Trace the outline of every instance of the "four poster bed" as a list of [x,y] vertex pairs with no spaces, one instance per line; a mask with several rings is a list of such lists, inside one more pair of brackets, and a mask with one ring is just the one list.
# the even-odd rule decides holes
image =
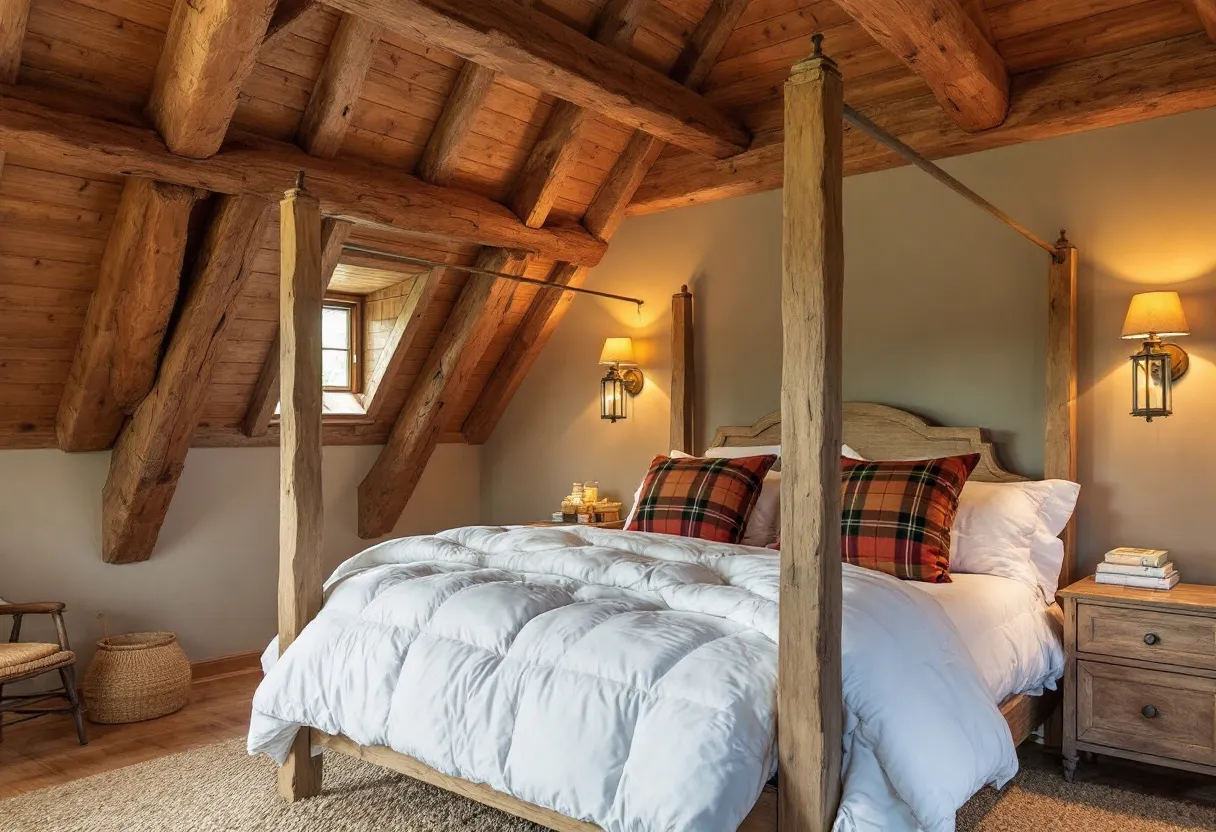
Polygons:
[[[278,660],[256,698],[249,747],[281,759],[280,793],[292,801],[320,793],[321,746],[374,763],[562,832],[641,827],[629,812],[642,808],[659,828],[701,828],[700,822],[735,812],[731,827],[752,832],[832,829],[843,792],[856,791],[865,761],[890,781],[923,763],[914,747],[897,760],[878,737],[870,750],[858,748],[856,692],[882,688],[881,667],[921,648],[899,642],[898,631],[923,629],[940,653],[955,631],[917,589],[841,562],[841,447],[845,443],[867,459],[919,459],[978,453],[971,480],[1004,484],[1025,479],[1003,468],[980,428],[938,428],[893,407],[841,402],[842,235],[841,218],[843,105],[839,73],[816,44],[816,55],[796,67],[786,89],[782,410],[750,426],[719,428],[712,445],[721,448],[781,445],[780,554],[743,546],[699,547],[665,535],[586,529],[468,529],[380,544],[344,564],[329,582],[322,612],[320,438],[320,218],[318,204],[302,187],[288,192],[282,204],[282,506]],[[584,687],[562,687],[550,647],[557,617],[601,605],[619,620],[655,617],[673,641],[691,634],[682,663],[709,644],[738,646],[733,662],[695,663],[701,673],[665,699],[668,659],[632,655],[628,643],[647,641],[633,631],[590,652],[613,653],[633,676],[614,680],[601,665],[573,668]],[[942,721],[922,726],[944,734],[955,720],[977,736],[956,738],[981,761],[994,717],[1000,725],[1001,761],[969,788],[1007,779],[1010,750],[1048,720],[1055,708],[1055,693],[994,695],[962,661],[939,667]],[[1075,480],[1075,251],[1063,238],[1050,254],[1045,477]],[[410,616],[437,616],[452,581],[464,581],[473,569],[530,592],[507,603],[482,595],[483,622],[471,615],[451,621],[426,658],[394,641]],[[648,734],[637,696],[660,701],[658,721],[680,721],[662,702],[692,703],[702,690],[721,699],[708,722],[729,722],[719,747],[690,727],[689,742]],[[599,735],[617,731],[627,724],[616,769],[616,797],[601,795],[568,760],[597,752]],[[682,390],[673,419],[673,444],[688,449],[692,346],[685,320],[677,325],[674,389]],[[470,701],[467,733],[493,733],[502,698],[513,708],[504,747],[487,752],[457,727],[435,725]],[[844,617],[888,628],[896,653],[862,661],[875,645],[841,644]],[[647,789],[681,766],[686,781],[729,794],[682,813],[663,804],[701,801],[696,790]],[[525,665],[505,693],[482,694],[510,659]],[[873,724],[911,722],[897,703],[879,703]],[[1060,585],[1071,577],[1074,546],[1067,530]],[[908,607],[911,626],[884,618],[882,607]],[[385,726],[387,714],[405,709],[410,725]],[[441,770],[490,771],[478,783]],[[969,685],[986,699],[982,707],[958,692]],[[431,765],[391,747],[424,749]],[[851,766],[842,774],[845,738],[852,737]],[[348,664],[341,674],[327,668],[340,657]],[[683,293],[675,308],[687,314],[690,302]],[[976,648],[958,642],[954,656]],[[392,666],[380,678],[375,662]],[[375,604],[395,591],[393,604]]]

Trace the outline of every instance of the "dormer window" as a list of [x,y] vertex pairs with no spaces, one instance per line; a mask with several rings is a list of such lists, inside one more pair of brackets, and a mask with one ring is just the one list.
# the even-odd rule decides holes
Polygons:
[[362,301],[358,296],[339,296],[329,295],[325,300],[322,312],[322,381],[324,391],[356,394],[361,391],[361,374],[359,365]]

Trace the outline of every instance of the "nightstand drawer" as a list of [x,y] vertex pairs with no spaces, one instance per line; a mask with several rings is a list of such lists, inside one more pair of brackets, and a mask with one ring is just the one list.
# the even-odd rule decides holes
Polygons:
[[1077,740],[1084,742],[1206,765],[1216,764],[1216,680],[1175,673],[1080,661],[1077,670]]
[[1216,670],[1216,620],[1209,616],[1142,610],[1083,603],[1078,603],[1077,614],[1077,651]]

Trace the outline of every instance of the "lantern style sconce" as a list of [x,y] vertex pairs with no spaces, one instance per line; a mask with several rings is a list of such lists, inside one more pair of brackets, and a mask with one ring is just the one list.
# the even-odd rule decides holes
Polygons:
[[601,382],[601,418],[613,422],[626,419],[626,394],[637,395],[643,387],[644,381],[643,375],[637,368],[631,337],[607,338],[598,364],[611,368]]
[[1172,383],[1185,373],[1189,365],[1189,358],[1184,350],[1175,344],[1161,341],[1162,337],[1175,337],[1189,334],[1189,328],[1177,293],[1168,291],[1137,294],[1132,299],[1122,332],[1122,339],[1143,339],[1143,349],[1130,357],[1132,368],[1132,408],[1131,415],[1144,418],[1150,422],[1156,417],[1170,416],[1172,412]]

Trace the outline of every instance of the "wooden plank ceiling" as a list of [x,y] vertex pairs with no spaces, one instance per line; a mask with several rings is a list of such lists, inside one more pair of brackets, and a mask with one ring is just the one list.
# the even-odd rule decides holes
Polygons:
[[[0,448],[118,449],[107,490],[108,559],[147,558],[189,446],[276,444],[273,411],[278,322],[278,212],[260,213],[302,168],[351,243],[457,264],[488,263],[561,284],[578,285],[624,216],[777,187],[781,178],[781,85],[817,30],[844,73],[846,100],[932,158],[1216,105],[1216,2],[1209,0],[462,0],[215,0],[0,0]],[[333,272],[331,288],[366,296],[364,355],[371,414],[330,420],[323,431],[330,444],[390,443],[361,491],[360,531],[370,536],[391,528],[435,442],[485,442],[573,296],[344,253]],[[847,130],[845,163],[850,174],[896,165],[893,155]],[[265,228],[245,247],[240,231]]]

